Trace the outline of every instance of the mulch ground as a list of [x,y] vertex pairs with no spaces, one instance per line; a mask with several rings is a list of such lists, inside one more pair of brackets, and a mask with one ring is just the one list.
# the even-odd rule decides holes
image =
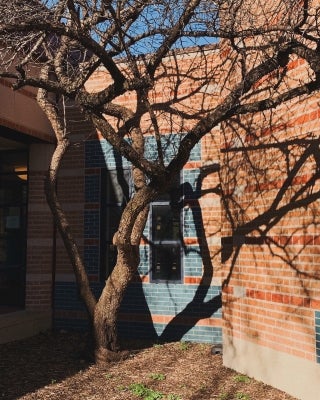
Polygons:
[[24,340],[0,345],[0,399],[42,400],[46,399],[55,400],[137,400],[141,399],[152,400],[263,400],[295,400],[291,396],[262,383],[238,374],[222,365],[222,355],[212,354],[211,345],[176,342],[165,344],[131,348],[130,356],[125,360],[102,367],[95,366],[84,356],[83,347],[84,339],[83,335],[71,333],[46,333]]

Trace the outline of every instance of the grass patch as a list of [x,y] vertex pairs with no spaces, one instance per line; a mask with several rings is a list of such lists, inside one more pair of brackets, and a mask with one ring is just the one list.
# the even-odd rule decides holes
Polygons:
[[244,375],[237,375],[234,377],[234,381],[239,383],[243,382],[241,383],[250,383],[251,379],[248,376]]
[[161,381],[165,380],[166,378],[166,376],[164,374],[160,373],[153,373],[149,375],[150,378],[154,380]]
[[250,400],[250,396],[249,395],[242,392],[237,392],[236,395],[236,399],[239,400]]

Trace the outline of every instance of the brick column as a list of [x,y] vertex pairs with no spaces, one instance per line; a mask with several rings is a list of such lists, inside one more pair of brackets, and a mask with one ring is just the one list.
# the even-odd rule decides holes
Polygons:
[[53,246],[53,223],[51,213],[45,199],[44,188],[44,176],[49,164],[53,148],[53,144],[32,144],[30,147],[29,170],[28,220],[27,233],[26,289],[26,309],[35,311],[46,310],[51,310],[52,280]]

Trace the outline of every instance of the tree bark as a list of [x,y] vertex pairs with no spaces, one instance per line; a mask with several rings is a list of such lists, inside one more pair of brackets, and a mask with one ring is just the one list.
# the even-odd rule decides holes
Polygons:
[[116,360],[125,356],[127,354],[119,351],[119,347],[117,331],[117,323],[118,315],[122,300],[126,290],[133,278],[138,268],[140,260],[139,251],[139,245],[148,215],[149,204],[155,196],[155,190],[145,187],[138,191],[135,195],[129,202],[122,215],[118,230],[115,235],[113,241],[117,248],[118,253],[116,264],[111,274],[108,278],[95,308],[93,323],[94,336],[96,348],[95,349],[95,357],[96,363],[100,364]]
[[[119,310],[125,291],[132,279],[139,265],[139,247],[136,245],[117,245],[118,256],[116,265],[111,275],[107,280],[95,309],[94,318],[94,334],[96,347],[95,352],[95,357],[96,363],[103,363],[115,359],[119,350],[117,330],[117,319]],[[123,357],[120,352],[119,357]]]

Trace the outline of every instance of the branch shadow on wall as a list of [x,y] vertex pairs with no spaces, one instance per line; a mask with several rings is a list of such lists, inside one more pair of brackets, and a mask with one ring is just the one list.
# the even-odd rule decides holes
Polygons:
[[[186,182],[180,185],[178,197],[180,200],[178,204],[172,204],[172,207],[179,207],[181,211],[182,208],[188,206],[192,212],[199,250],[194,249],[184,243],[183,233],[179,234],[184,253],[195,251],[200,255],[203,265],[203,272],[192,299],[188,303],[184,308],[174,316],[166,326],[160,335],[156,332],[144,290],[143,278],[137,273],[133,282],[128,288],[120,310],[131,320],[126,323],[119,322],[120,333],[124,328],[128,331],[124,333],[126,337],[129,331],[131,336],[136,335],[137,337],[149,339],[154,342],[159,342],[180,341],[197,323],[203,319],[210,318],[220,310],[222,305],[221,298],[221,293],[208,299],[208,292],[212,285],[212,281],[214,272],[214,268],[205,232],[203,219],[199,200],[204,194],[213,193],[217,194],[220,191],[218,187],[202,190],[202,182],[205,177],[212,173],[217,173],[219,168],[218,164],[214,164],[201,169],[201,170],[194,189],[190,183]],[[146,244],[152,248],[153,244],[148,238],[144,237]],[[168,292],[170,292],[170,286],[167,281]],[[175,301],[173,292],[171,301]],[[151,274],[151,268],[146,273]]]
[[[292,211],[299,209],[306,210],[308,206],[312,204],[320,198],[320,189],[316,185],[317,181],[320,177],[320,158],[319,143],[318,139],[304,139],[278,143],[271,145],[263,145],[255,146],[251,149],[237,149],[236,152],[263,151],[272,147],[277,149],[284,154],[288,152],[288,148],[294,146],[298,146],[304,150],[292,166],[288,167],[287,174],[284,178],[282,183],[276,182],[269,182],[271,186],[277,185],[277,192],[269,206],[262,212],[258,213],[255,217],[244,222],[234,217],[235,215],[235,208],[238,208],[237,214],[239,215],[239,209],[244,215],[247,211],[243,208],[240,203],[233,198],[233,194],[222,193],[222,199],[227,217],[232,228],[232,235],[222,238],[222,262],[224,263],[232,258],[231,267],[224,283],[226,285],[230,280],[237,257],[243,245],[275,245],[284,250],[288,245],[292,244],[292,236],[286,236],[278,241],[269,236],[271,230]],[[310,158],[314,159],[316,166],[314,173],[311,173],[309,177],[299,175],[300,170],[305,167]],[[262,196],[267,195],[263,188],[264,184],[252,185],[257,188],[257,193]],[[290,262],[291,267],[298,273],[304,274],[296,265],[294,262]],[[320,276],[308,273],[304,275],[314,278],[319,278]],[[289,192],[295,184],[300,186],[297,189]],[[308,228],[302,225],[301,228]],[[316,225],[318,221],[313,221]],[[290,195],[289,199],[285,198]]]
[[[242,285],[243,293],[253,301],[268,300],[274,301],[301,320],[302,326],[309,326],[309,322],[303,321],[303,314],[298,310],[302,307],[311,307],[314,297],[313,282],[320,280],[317,257],[308,262],[304,261],[311,254],[318,254],[317,247],[320,243],[319,228],[318,202],[320,198],[320,160],[319,139],[314,133],[306,133],[290,137],[290,126],[281,125],[278,135],[273,133],[271,127],[267,136],[253,137],[252,130],[245,127],[238,120],[228,125],[230,138],[230,130],[236,139],[231,142],[231,146],[223,149],[224,169],[221,173],[221,198],[225,215],[225,224],[224,231],[228,233],[222,239],[222,263],[228,268],[222,285],[226,303],[225,318],[226,327],[232,332],[235,328],[232,315],[233,309],[232,302],[238,302],[240,307],[242,294],[239,298],[233,291],[235,285]],[[247,316],[242,329],[248,329],[250,334],[259,336],[260,332],[255,326],[255,318]],[[246,275],[246,267],[254,269],[254,274],[264,273],[265,284],[257,279],[253,282],[248,282]],[[282,283],[282,279],[291,279],[290,287]],[[277,273],[273,268],[276,263],[282,267]],[[236,273],[237,283],[232,280]],[[271,125],[276,132],[275,126]]]

